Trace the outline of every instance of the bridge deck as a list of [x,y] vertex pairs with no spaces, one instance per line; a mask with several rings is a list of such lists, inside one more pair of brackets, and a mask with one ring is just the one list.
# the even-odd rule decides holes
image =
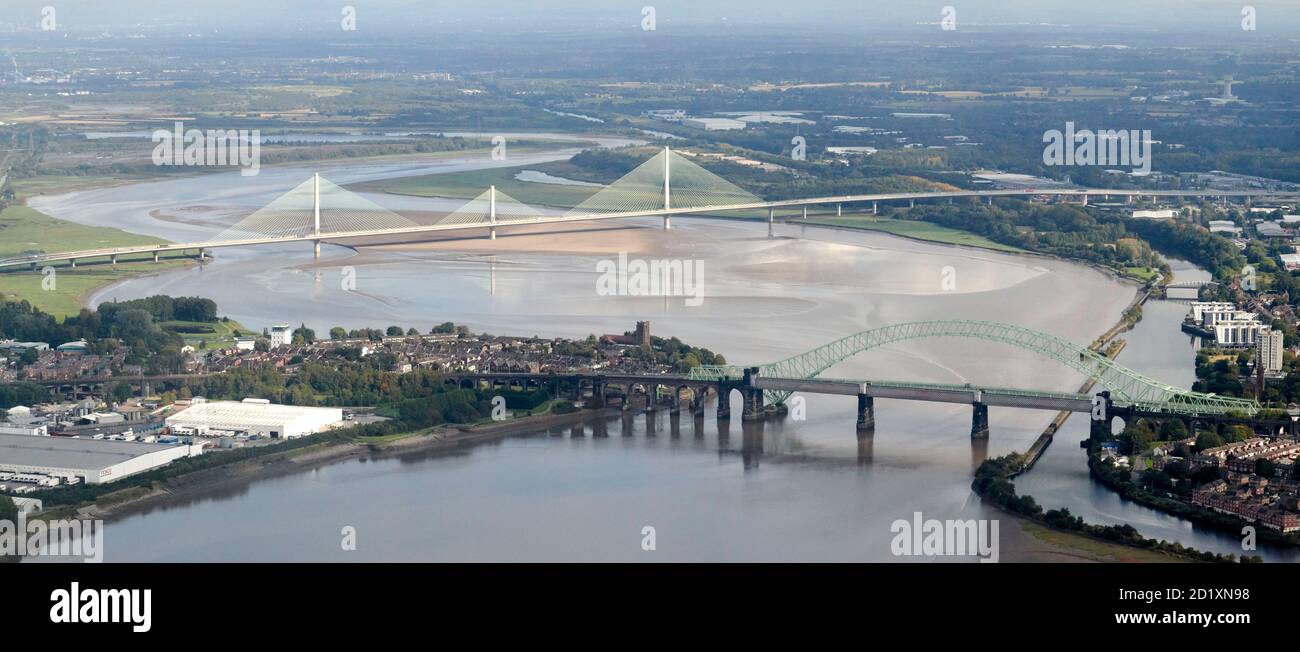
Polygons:
[[648,217],[660,217],[764,209],[788,208],[815,205],[846,204],[883,201],[980,197],[1099,196],[1230,197],[1300,197],[1300,192],[1203,190],[1198,191],[1066,188],[1006,190],[970,190],[937,192],[864,194],[742,203],[711,206],[626,211],[560,216],[542,216],[528,219],[499,221],[492,225],[484,223],[456,224],[438,224],[399,228],[372,229],[217,241],[163,244],[50,253],[0,259],[0,268],[33,265],[49,262],[106,257],[298,242],[335,241],[355,238],[396,236],[508,227],[514,225],[533,225]]

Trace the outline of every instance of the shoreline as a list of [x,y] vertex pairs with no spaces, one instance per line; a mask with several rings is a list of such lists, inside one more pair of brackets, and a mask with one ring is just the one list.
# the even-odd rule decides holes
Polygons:
[[498,441],[531,431],[557,426],[565,426],[618,414],[618,409],[602,408],[595,411],[579,411],[561,415],[551,413],[523,417],[500,423],[490,423],[465,426],[444,426],[402,434],[382,443],[353,440],[326,442],[250,460],[200,470],[166,479],[149,487],[129,487],[121,490],[122,500],[114,500],[115,492],[106,494],[98,501],[87,504],[56,506],[42,513],[43,518],[56,518],[73,515],[79,518],[101,519],[108,523],[151,512],[156,509],[166,509],[243,491],[256,482],[294,475],[353,459],[384,459],[408,453],[449,451]]

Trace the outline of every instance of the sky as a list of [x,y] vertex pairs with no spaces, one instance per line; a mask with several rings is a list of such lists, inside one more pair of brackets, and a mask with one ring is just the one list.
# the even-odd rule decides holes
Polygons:
[[642,22],[642,7],[653,6],[659,29],[689,29],[723,25],[807,30],[820,29],[830,33],[913,28],[924,23],[937,23],[945,6],[953,7],[959,29],[1041,24],[1113,31],[1167,32],[1188,31],[1240,34],[1243,6],[1254,7],[1258,35],[1300,37],[1300,0],[710,0],[0,0],[0,26],[36,29],[44,7],[53,7],[63,28],[72,31],[188,28],[197,31],[292,33],[314,28],[335,29],[345,6],[355,7],[359,37],[372,28],[376,35],[414,31],[466,22],[492,22],[517,30],[570,28],[599,30]]

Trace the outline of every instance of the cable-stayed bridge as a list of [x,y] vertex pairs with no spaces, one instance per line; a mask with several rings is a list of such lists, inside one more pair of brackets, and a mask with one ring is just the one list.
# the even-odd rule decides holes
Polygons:
[[424,221],[403,217],[316,175],[207,241],[55,252],[40,252],[0,259],[0,269],[67,262],[74,267],[79,260],[107,259],[115,264],[120,257],[152,256],[155,261],[163,254],[195,252],[202,259],[210,249],[311,241],[318,258],[321,243],[366,238],[403,237],[477,231],[494,240],[499,230],[521,225],[542,225],[652,217],[662,218],[664,229],[670,229],[672,216],[767,210],[770,235],[777,209],[803,208],[805,218],[809,206],[835,206],[837,215],[842,213],[842,206],[869,203],[875,213],[879,202],[891,202],[969,198],[1027,198],[1049,196],[1078,197],[1085,205],[1090,197],[1191,197],[1219,199],[1265,197],[1300,198],[1300,192],[1201,190],[1150,190],[1071,188],[944,191],[847,195],[765,201],[705,169],[668,147],[569,211],[559,215],[526,205],[491,187],[447,216]]

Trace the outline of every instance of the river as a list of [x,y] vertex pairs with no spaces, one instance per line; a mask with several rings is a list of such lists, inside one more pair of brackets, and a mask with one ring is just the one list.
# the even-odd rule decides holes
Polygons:
[[[580,433],[544,431],[454,452],[334,464],[304,473],[256,482],[219,495],[128,517],[108,525],[106,558],[111,561],[384,561],[498,560],[673,561],[924,561],[890,553],[891,523],[920,512],[927,518],[1008,518],[983,506],[970,490],[971,471],[983,458],[1026,449],[1051,418],[1050,413],[1000,408],[990,409],[991,438],[971,441],[968,406],[877,400],[877,433],[864,441],[855,436],[852,398],[808,396],[805,421],[788,418],[756,428],[734,421],[720,429],[711,411],[698,431],[688,417],[675,426],[667,415],[604,423],[602,438],[591,423]],[[651,320],[652,332],[718,351],[734,363],[762,363],[795,354],[859,330],[919,319],[987,319],[1015,323],[1086,343],[1115,322],[1134,294],[1134,286],[1082,265],[1058,260],[922,243],[881,234],[781,225],[770,239],[763,223],[678,218],[667,232],[653,220],[563,234],[360,250],[330,246],[317,266],[306,245],[224,250],[207,265],[124,281],[97,294],[94,301],[161,294],[210,296],[225,314],[256,330],[275,323],[305,323],[321,334],[333,325],[427,328],[447,320],[491,333],[574,337],[630,330],[636,320]],[[217,174],[39,198],[33,205],[58,217],[180,240],[221,230],[217,214],[251,210],[307,178],[308,166],[276,166],[253,178]],[[883,347],[836,365],[826,376],[982,384],[1073,391],[1083,379],[1027,352],[993,343],[938,339]],[[1122,502],[1090,481],[1077,441],[1086,436],[1086,421],[1075,416],[1020,486],[1046,507],[1065,505],[1089,521],[1133,522],[1144,534],[1234,553],[1235,541]],[[694,308],[681,299],[604,296],[596,291],[597,263],[619,253],[702,263],[705,301]],[[1176,385],[1190,384],[1192,352],[1177,326],[1183,307],[1172,303],[1150,305],[1120,361]],[[500,164],[482,155],[400,163],[363,161],[333,164],[322,174],[339,183]],[[458,204],[371,194],[368,198],[396,210]],[[511,165],[540,163],[567,153],[512,155]],[[199,216],[187,223],[154,219],[158,209]],[[650,554],[640,548],[645,526],[655,528],[657,549]],[[356,527],[357,550],[342,551],[340,531]],[[339,282],[352,274],[355,292]]]

